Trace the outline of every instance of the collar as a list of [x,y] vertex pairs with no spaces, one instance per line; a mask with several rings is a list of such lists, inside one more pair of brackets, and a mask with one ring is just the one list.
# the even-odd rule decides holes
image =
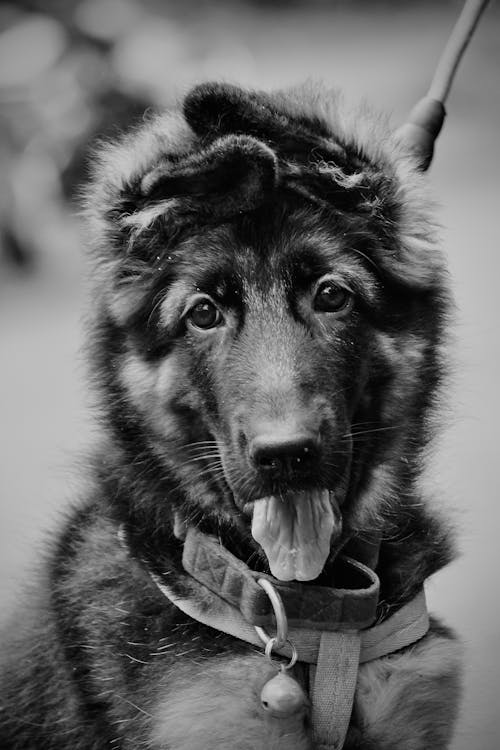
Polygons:
[[[344,555],[339,556],[339,572],[336,576],[343,588],[312,586],[296,582],[282,582],[251,570],[224,548],[216,538],[189,527],[186,532],[182,562],[184,571],[179,573],[188,595],[181,597],[142,560],[152,580],[164,596],[190,618],[255,646],[263,647],[262,636],[258,634],[259,625],[274,627],[273,604],[258,580],[263,578],[271,582],[283,604],[289,626],[287,642],[281,647],[271,649],[283,657],[291,657],[309,665],[311,716],[314,741],[318,750],[340,750],[343,746],[352,712],[357,675],[360,664],[380,658],[410,645],[425,636],[429,628],[429,619],[423,589],[409,602],[383,622],[374,623],[380,583],[375,572],[362,563]],[[121,543],[128,550],[126,531],[124,525],[117,532]]]
[[272,627],[274,622],[272,603],[265,591],[257,581],[263,579],[270,581],[282,600],[290,627],[309,628],[322,631],[327,630],[364,629],[375,621],[380,584],[377,575],[367,566],[345,555],[338,555],[335,567],[335,587],[309,585],[299,582],[283,582],[269,575],[253,571],[221,545],[217,538],[203,533],[193,527],[188,527],[185,537],[182,560],[184,570],[196,581],[225,602],[238,609],[245,621],[254,626]]

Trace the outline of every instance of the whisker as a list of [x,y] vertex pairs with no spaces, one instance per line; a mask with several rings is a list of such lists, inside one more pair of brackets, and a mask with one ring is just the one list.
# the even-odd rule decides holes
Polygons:
[[221,460],[220,454],[218,453],[211,453],[209,454],[204,454],[200,456],[190,458],[185,462],[186,466],[187,464],[205,460],[212,459],[217,459]]
[[396,425],[397,426],[392,426],[382,427],[365,430],[354,432],[348,432],[341,436],[341,439],[346,438],[357,437],[362,435],[366,435],[379,432],[386,431],[395,430],[400,427]]
[[238,477],[237,481],[234,482],[236,490],[240,496],[245,497],[247,493],[250,494],[249,491],[254,481],[254,477],[252,473],[247,470],[242,476]]
[[194,445],[188,444],[182,447],[182,449],[190,452],[194,452],[202,450],[211,449],[218,450],[218,444],[212,441],[205,441],[207,442],[199,443]]
[[364,258],[368,263],[374,267],[378,274],[380,271],[377,265],[373,259],[372,259],[360,250],[355,248],[352,248],[353,252],[354,252]]
[[180,447],[185,447],[210,444],[215,445],[218,443],[215,439],[207,439],[205,440],[194,441],[190,441],[184,444]]
[[195,474],[189,478],[193,480],[202,478],[205,476],[210,475],[211,478],[215,480],[225,477],[225,473],[223,468],[219,466],[220,467],[208,467],[199,471]]
[[[153,306],[147,320],[146,327],[149,328],[151,324],[153,316],[156,311],[161,305],[165,299],[166,295],[164,291],[162,291],[156,295],[153,301]],[[158,301],[156,301],[157,299],[158,297]]]

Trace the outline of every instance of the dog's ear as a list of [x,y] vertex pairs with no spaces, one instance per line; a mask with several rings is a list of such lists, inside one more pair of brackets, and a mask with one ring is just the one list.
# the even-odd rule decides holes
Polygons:
[[266,95],[244,90],[232,85],[215,83],[207,83],[194,87],[185,99],[183,106],[183,113],[186,120],[195,133],[202,137],[234,133],[244,133],[259,137],[264,133],[269,137],[279,129],[281,133],[288,119],[279,115]]
[[268,199],[278,182],[278,160],[272,149],[253,137],[232,135],[216,139],[208,145],[192,144],[183,152],[159,152],[149,165],[131,180],[122,182],[113,200],[112,212],[106,216],[115,222],[114,235],[119,231],[120,242],[113,242],[115,253],[120,254],[126,248],[128,255],[142,258],[141,244],[151,249],[154,244],[155,233],[161,232],[164,242],[176,236],[179,230],[206,223],[219,223],[242,213],[253,210]]
[[140,184],[141,204],[149,206],[173,199],[172,208],[176,216],[196,214],[218,220],[245,211],[251,210],[261,204],[277,184],[277,159],[273,151],[264,144],[249,136],[227,136],[213,141],[208,147],[173,159],[166,157],[142,177]]
[[344,145],[333,134],[327,122],[307,109],[306,103],[302,108],[299,100],[294,103],[286,92],[277,91],[272,94],[259,91],[247,91],[232,85],[216,83],[207,83],[194,87],[185,99],[183,106],[183,115],[191,128],[200,138],[212,138],[230,134],[246,134],[272,144],[279,155],[303,158],[308,161],[312,152],[320,148],[325,158],[339,165],[345,165],[347,158]]
[[244,212],[250,211],[268,199],[278,180],[278,160],[272,149],[253,137],[232,135],[219,138],[206,145],[187,140],[185,149],[164,148],[154,130],[150,141],[153,147],[147,163],[143,165],[135,158],[136,168],[125,175],[124,168],[134,156],[134,141],[130,139],[110,150],[104,149],[92,188],[88,192],[88,214],[94,234],[94,245],[97,259],[106,276],[105,286],[111,301],[110,308],[116,320],[123,321],[139,307],[145,294],[165,270],[163,259],[180,234],[198,226],[222,222]]

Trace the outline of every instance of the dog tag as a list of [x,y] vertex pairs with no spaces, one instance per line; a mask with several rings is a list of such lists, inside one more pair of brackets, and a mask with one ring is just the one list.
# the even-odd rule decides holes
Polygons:
[[308,704],[308,700],[306,695],[300,684],[293,678],[287,674],[284,667],[281,668],[280,672],[265,684],[261,692],[261,703],[263,708],[272,716],[278,718],[283,718],[290,717],[304,710]]

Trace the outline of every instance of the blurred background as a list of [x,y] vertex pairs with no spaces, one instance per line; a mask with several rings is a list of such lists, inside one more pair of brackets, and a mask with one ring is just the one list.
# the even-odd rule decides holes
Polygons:
[[[0,3],[0,491],[0,618],[14,605],[20,584],[34,569],[67,503],[81,491],[78,454],[93,441],[94,431],[85,381],[82,314],[85,307],[85,230],[78,221],[78,190],[85,178],[89,143],[98,135],[113,136],[145,112],[174,104],[193,83],[212,78],[269,89],[313,78],[344,89],[349,99],[365,98],[400,124],[413,104],[424,94],[438,57],[461,5],[456,2],[375,2],[348,0],[223,2],[196,0],[82,0]],[[500,746],[500,591],[498,587],[500,511],[497,480],[500,361],[498,282],[498,220],[500,156],[500,14],[498,4],[491,4],[464,59],[448,103],[448,120],[439,141],[430,177],[437,198],[457,302],[455,333],[456,368],[443,421],[443,434],[433,454],[428,483],[439,504],[453,514],[459,530],[461,558],[428,583],[430,608],[455,626],[466,644],[466,695],[454,750],[490,750]]]

